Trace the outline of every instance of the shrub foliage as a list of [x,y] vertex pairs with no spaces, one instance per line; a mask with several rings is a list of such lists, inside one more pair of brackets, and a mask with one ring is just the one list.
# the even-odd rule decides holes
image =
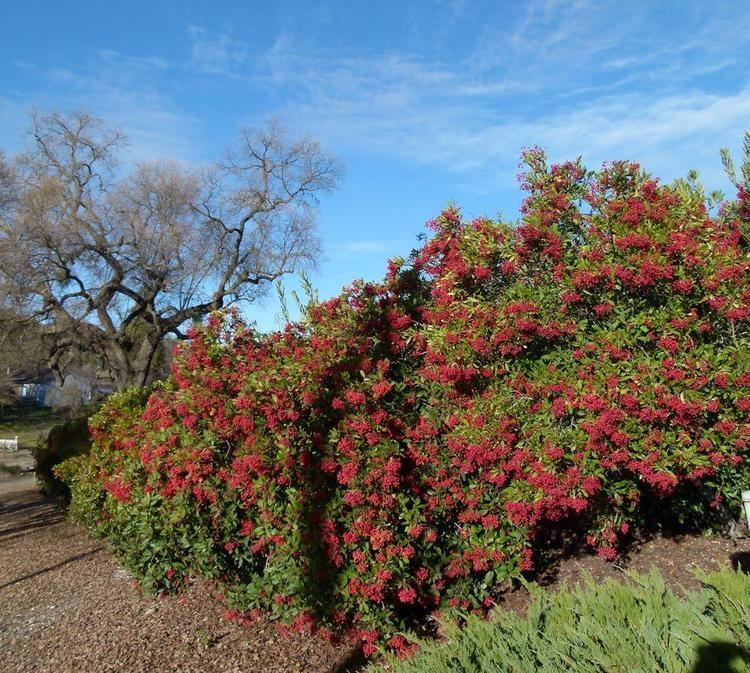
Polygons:
[[82,415],[53,426],[50,430],[46,438],[40,438],[33,449],[35,464],[35,473],[40,489],[45,495],[52,496],[64,503],[70,499],[70,491],[68,485],[55,474],[55,467],[72,457],[87,453],[90,449],[91,443],[88,427],[88,416]]
[[703,576],[704,589],[680,598],[667,588],[658,574],[630,576],[625,584],[609,579],[600,586],[594,583],[572,590],[564,588],[554,596],[532,587],[532,602],[527,615],[523,618],[506,611],[499,611],[489,620],[471,618],[461,631],[453,625],[447,627],[448,639],[445,643],[423,642],[421,652],[409,662],[394,662],[388,667],[368,669],[373,673],[553,673],[563,671],[574,673],[600,673],[604,671],[627,671],[687,673],[750,672],[750,630],[749,625],[750,577],[742,573],[725,570]]
[[524,154],[526,198],[518,225],[482,219],[466,222],[451,207],[428,225],[433,233],[408,260],[392,260],[383,283],[356,283],[333,299],[309,305],[305,320],[270,335],[258,334],[232,314],[214,315],[178,357],[172,381],[146,397],[137,393],[118,394],[93,420],[94,451],[62,469],[74,490],[74,512],[110,542],[149,589],[175,589],[194,574],[220,580],[227,603],[244,617],[262,611],[299,627],[353,628],[371,652],[380,641],[399,649],[416,616],[445,607],[483,611],[508,579],[530,570],[550,528],[580,531],[602,555],[612,558],[627,529],[660,509],[699,519],[734,502],[746,478],[750,430],[749,271],[750,194],[741,186],[737,199],[712,213],[694,180],[664,187],[631,163],[612,163],[593,173],[576,163],[549,166],[541,150]]

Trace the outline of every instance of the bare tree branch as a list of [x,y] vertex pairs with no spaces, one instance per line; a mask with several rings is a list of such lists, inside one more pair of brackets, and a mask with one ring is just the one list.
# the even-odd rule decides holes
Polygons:
[[242,130],[237,146],[212,167],[194,171],[169,161],[137,165],[128,175],[118,175],[118,156],[126,142],[125,137],[85,111],[69,114],[34,115],[30,132],[34,144],[28,152],[10,159],[0,152],[0,290],[12,298],[17,313],[44,322],[51,343],[48,360],[59,379],[75,353],[95,354],[119,387],[147,383],[156,352],[168,334],[183,339],[183,325],[217,309],[239,302],[256,300],[279,276],[315,266],[320,252],[315,223],[319,196],[336,188],[342,172],[339,163],[310,138],[291,140],[278,122],[272,122],[262,130]]

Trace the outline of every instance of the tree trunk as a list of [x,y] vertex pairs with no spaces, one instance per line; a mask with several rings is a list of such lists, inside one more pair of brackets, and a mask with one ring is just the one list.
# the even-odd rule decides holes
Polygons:
[[142,337],[140,344],[135,345],[131,359],[131,366],[133,373],[134,380],[132,385],[143,387],[148,384],[154,362],[154,357],[160,344],[162,343],[162,339],[155,334],[147,334]]

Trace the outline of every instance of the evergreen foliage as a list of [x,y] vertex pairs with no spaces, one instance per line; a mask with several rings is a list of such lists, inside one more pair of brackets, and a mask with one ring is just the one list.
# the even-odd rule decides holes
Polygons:
[[390,661],[390,667],[371,667],[369,673],[547,673],[600,673],[604,671],[622,671],[646,673],[738,673],[750,671],[750,577],[742,573],[725,570],[703,575],[704,589],[678,599],[655,571],[647,576],[631,575],[624,584],[611,579],[599,585],[591,581],[576,589],[563,588],[558,594],[549,594],[538,588],[530,587],[533,599],[526,618],[499,609],[489,620],[472,618],[461,628],[449,626],[447,643],[421,642],[421,650],[411,661]]
[[104,535],[148,589],[173,591],[195,574],[220,580],[228,606],[244,619],[263,613],[299,628],[351,629],[371,654],[380,642],[403,650],[404,638],[429,612],[449,608],[485,613],[508,582],[532,569],[551,529],[580,535],[605,558],[613,558],[632,526],[666,515],[695,526],[721,528],[739,514],[739,490],[750,483],[750,226],[749,191],[738,183],[736,200],[711,213],[695,180],[664,187],[634,164],[617,162],[591,173],[578,162],[549,166],[541,150],[528,151],[522,183],[528,194],[518,226],[481,218],[467,223],[453,207],[429,224],[433,234],[409,260],[392,260],[383,283],[356,283],[331,300],[310,302],[305,319],[269,336],[256,333],[231,314],[214,314],[177,358],[172,381],[156,388],[147,401],[117,395],[92,422],[95,450],[64,470],[74,490],[74,507],[98,534]]

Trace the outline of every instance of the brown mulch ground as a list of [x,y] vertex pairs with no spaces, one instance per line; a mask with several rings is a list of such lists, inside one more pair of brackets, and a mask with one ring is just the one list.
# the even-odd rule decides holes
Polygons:
[[[673,536],[655,535],[634,542],[625,555],[612,562],[606,561],[587,549],[576,555],[562,558],[541,574],[537,581],[548,590],[554,591],[564,584],[572,586],[589,577],[598,582],[609,578],[622,579],[628,571],[646,574],[654,567],[658,569],[668,586],[678,594],[699,589],[700,583],[694,574],[697,569],[711,571],[724,567],[739,568],[750,573],[750,539],[745,537],[734,540],[696,535],[679,535]],[[529,602],[529,595],[522,587],[505,593],[498,607],[524,614]]]
[[50,672],[100,673],[117,671],[159,673],[170,671],[205,673],[218,672],[325,672],[343,670],[352,653],[351,645],[335,648],[319,638],[297,635],[282,639],[274,625],[261,622],[247,628],[226,619],[208,586],[195,586],[185,596],[157,599],[141,597],[130,579],[105,550],[103,544],[86,536],[81,529],[65,521],[55,508],[36,491],[32,477],[0,483],[0,669],[3,673]]
[[[116,671],[162,673],[166,671],[203,672],[344,672],[354,653],[352,646],[333,647],[329,643],[310,636],[281,637],[273,625],[261,622],[247,628],[226,620],[209,587],[197,584],[185,596],[157,599],[140,597],[132,579],[118,566],[100,542],[90,539],[81,529],[69,523],[36,490],[33,476],[0,481],[0,672],[100,673]],[[553,590],[563,582],[576,582],[587,573],[599,580],[622,574],[624,569],[646,572],[656,565],[671,586],[679,590],[698,588],[692,569],[742,565],[747,570],[750,563],[750,541],[687,536],[671,538],[656,537],[634,546],[628,557],[611,564],[589,554],[563,559],[540,580]],[[524,589],[507,593],[499,608],[524,611],[529,601]]]

